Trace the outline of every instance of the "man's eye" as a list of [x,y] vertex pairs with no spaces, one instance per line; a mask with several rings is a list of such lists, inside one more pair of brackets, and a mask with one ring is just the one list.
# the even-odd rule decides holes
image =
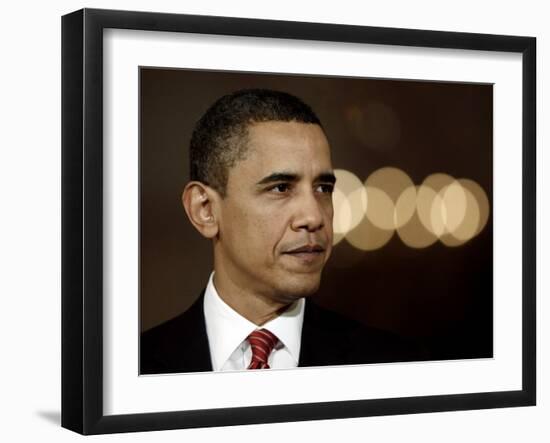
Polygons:
[[285,183],[280,183],[282,184],[278,184],[270,188],[270,192],[271,191],[278,193],[285,193],[289,191],[290,189],[290,185]]
[[324,193],[332,194],[334,190],[334,185],[330,184],[322,184],[317,187],[319,192]]

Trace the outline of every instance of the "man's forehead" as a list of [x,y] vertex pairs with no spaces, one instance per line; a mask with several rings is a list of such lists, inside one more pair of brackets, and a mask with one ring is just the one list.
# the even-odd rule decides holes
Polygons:
[[275,122],[254,123],[249,127],[248,136],[248,150],[245,160],[249,160],[249,166],[264,174],[268,172],[280,172],[284,171],[299,175],[306,175],[310,170],[315,173],[330,171],[332,167],[330,155],[330,147],[321,127],[315,124],[294,122]]
[[315,135],[326,140],[324,132],[320,125],[313,123],[307,123],[294,120],[289,121],[269,120],[271,121],[254,122],[250,122],[247,127],[247,132],[250,139],[259,139],[270,136],[279,137],[292,136],[297,137],[309,135]]

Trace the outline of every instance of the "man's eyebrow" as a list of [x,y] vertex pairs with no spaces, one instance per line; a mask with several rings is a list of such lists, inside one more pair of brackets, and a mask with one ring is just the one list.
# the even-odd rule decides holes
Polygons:
[[284,172],[275,172],[265,177],[258,182],[257,185],[262,185],[277,182],[295,182],[299,179],[298,175],[294,173]]
[[[258,182],[257,185],[263,185],[276,182],[297,182],[300,178],[298,174],[289,172],[275,172],[265,177]],[[323,172],[316,177],[315,182],[324,182],[333,184],[337,181],[334,173],[330,172]]]

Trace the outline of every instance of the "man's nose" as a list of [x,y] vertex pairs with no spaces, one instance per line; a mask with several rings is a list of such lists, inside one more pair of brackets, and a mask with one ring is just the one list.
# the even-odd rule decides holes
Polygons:
[[321,203],[316,196],[313,190],[312,191],[303,193],[303,194],[296,202],[295,216],[293,220],[292,227],[295,231],[302,230],[306,230],[310,232],[313,232],[320,229],[324,226],[324,216]]

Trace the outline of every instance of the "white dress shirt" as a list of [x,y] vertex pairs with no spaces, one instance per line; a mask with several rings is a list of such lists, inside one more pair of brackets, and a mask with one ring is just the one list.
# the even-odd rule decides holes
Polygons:
[[218,294],[213,282],[214,273],[212,271],[206,288],[204,300],[204,312],[211,359],[214,371],[245,370],[251,362],[252,353],[249,343],[246,339],[250,333],[257,329],[266,328],[280,340],[269,357],[268,364],[273,369],[297,367],[299,358],[305,301],[303,298],[296,301],[282,314],[259,327],[242,316],[225,303]]

